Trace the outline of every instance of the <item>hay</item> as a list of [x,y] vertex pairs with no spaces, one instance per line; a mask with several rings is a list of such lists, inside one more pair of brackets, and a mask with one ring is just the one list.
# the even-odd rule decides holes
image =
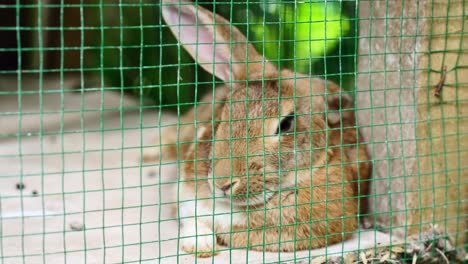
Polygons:
[[463,249],[454,247],[454,241],[448,236],[443,234],[437,227],[433,227],[432,230],[422,233],[418,236],[410,236],[406,241],[396,241],[390,245],[381,247],[377,245],[376,247],[347,253],[341,256],[330,256],[328,257],[322,256],[308,260],[297,261],[294,263],[306,264],[304,263],[323,264],[340,263],[351,264],[394,263],[466,263],[468,259]]

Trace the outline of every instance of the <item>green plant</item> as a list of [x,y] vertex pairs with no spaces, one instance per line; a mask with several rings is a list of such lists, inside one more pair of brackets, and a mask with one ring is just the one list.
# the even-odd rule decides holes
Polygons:
[[[140,2],[126,1],[119,5],[109,4],[107,0],[103,5],[87,13],[89,17],[88,22],[95,30],[87,32],[90,44],[94,48],[87,67],[99,69],[96,73],[104,77],[106,85],[118,90],[129,92],[143,99],[148,99],[155,105],[184,112],[209,89],[213,89],[213,77],[195,64],[189,55],[179,46],[160,16],[160,2],[144,0]],[[232,2],[224,0],[213,3],[199,2],[204,6],[229,19],[240,28],[259,51],[279,66],[293,69],[300,72],[324,75],[348,89],[352,89],[353,81],[355,45],[353,35],[355,27],[352,19],[355,7],[351,4],[323,1],[298,3],[276,1],[261,3]]]

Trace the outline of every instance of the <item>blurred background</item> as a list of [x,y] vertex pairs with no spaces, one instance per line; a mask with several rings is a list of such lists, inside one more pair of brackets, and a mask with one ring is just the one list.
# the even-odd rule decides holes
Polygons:
[[[134,0],[115,1],[111,0],[60,0],[26,1],[4,0],[0,9],[0,39],[0,74],[40,76],[79,76],[76,89],[90,90],[106,88],[131,94],[139,98],[142,103],[150,107],[161,107],[184,112],[206,91],[213,88],[213,81],[219,81],[196,65],[187,53],[180,47],[162,20],[160,13],[160,1]],[[357,21],[356,16],[356,1],[307,1],[299,2],[275,0],[254,2],[232,1],[198,2],[197,3],[227,18],[243,32],[259,51],[280,67],[284,67],[336,81],[346,90],[354,90]]]

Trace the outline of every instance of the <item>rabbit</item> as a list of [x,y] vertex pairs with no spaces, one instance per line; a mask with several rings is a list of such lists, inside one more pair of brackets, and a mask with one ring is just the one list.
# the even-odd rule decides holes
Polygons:
[[[341,92],[340,87],[332,82],[312,77],[286,69],[279,70],[270,62],[258,53],[241,32],[224,18],[190,2],[165,0],[162,6],[163,18],[181,44],[199,64],[203,68],[226,83],[204,97],[199,104],[182,118],[180,127],[169,127],[163,130],[161,159],[179,159],[182,164],[177,193],[177,215],[180,227],[180,245],[185,252],[201,257],[207,257],[217,254],[221,246],[264,251],[281,251],[286,252],[322,247],[348,239],[357,228],[359,196],[366,193],[370,170],[369,156],[364,144],[356,145],[363,142],[356,127],[352,98]],[[147,154],[144,159],[154,159],[159,153]]]

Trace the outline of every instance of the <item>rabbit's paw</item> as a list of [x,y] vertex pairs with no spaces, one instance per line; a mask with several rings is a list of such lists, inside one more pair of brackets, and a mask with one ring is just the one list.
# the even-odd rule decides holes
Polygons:
[[214,256],[218,253],[217,250],[216,238],[214,234],[200,234],[196,235],[195,234],[181,238],[181,244],[182,250],[190,254],[194,254],[198,257],[202,258]]

